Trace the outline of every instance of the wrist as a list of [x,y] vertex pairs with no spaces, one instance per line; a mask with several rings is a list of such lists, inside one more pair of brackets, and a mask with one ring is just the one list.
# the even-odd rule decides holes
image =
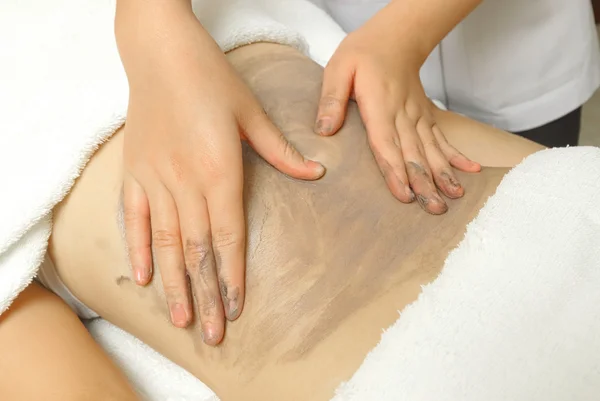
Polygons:
[[409,58],[409,60],[421,66],[432,51],[452,29],[470,13],[483,0],[393,0],[373,18],[373,24],[375,28],[381,30],[387,38],[393,42],[394,48],[401,52],[404,59]]
[[148,82],[159,77],[167,78],[180,72],[188,65],[201,59],[203,54],[211,50],[221,52],[217,45],[203,28],[193,12],[190,0],[118,0],[115,22],[115,36],[119,52],[131,87]]
[[120,51],[123,46],[128,46],[130,42],[136,47],[151,44],[158,40],[172,37],[171,31],[176,30],[180,25],[193,19],[198,24],[192,9],[190,0],[118,0],[116,10],[114,28],[116,41]]
[[193,17],[193,12],[190,0],[118,0],[116,9],[114,30],[117,40],[130,38],[137,31],[143,30],[145,35],[161,30],[172,25],[179,19]]
[[403,65],[413,65],[416,69],[420,67],[436,45],[430,34],[424,34],[410,8],[403,5],[399,7],[394,4],[398,2],[392,2],[378,13],[361,28],[369,31],[377,37],[371,39],[372,42],[384,47],[384,51],[391,52],[395,55],[400,53]]

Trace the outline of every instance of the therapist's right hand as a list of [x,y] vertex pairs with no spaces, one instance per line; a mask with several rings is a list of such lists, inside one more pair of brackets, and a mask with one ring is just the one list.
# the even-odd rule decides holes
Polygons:
[[[304,158],[284,137],[270,121],[248,87],[240,79],[219,48],[192,15],[178,19],[176,24],[163,28],[154,23],[144,37],[116,31],[119,48],[130,84],[130,102],[125,129],[124,156],[124,194],[126,239],[135,280],[140,285],[146,285],[152,278],[152,250],[158,265],[172,322],[178,327],[186,327],[192,320],[195,297],[204,343],[217,345],[223,339],[225,319],[234,320],[240,315],[244,301],[245,263],[245,221],[243,211],[243,181],[241,140],[245,139],[268,162],[282,172],[296,178],[313,180],[323,175],[324,169],[322,165]],[[158,30],[163,29],[151,43],[147,38]]]

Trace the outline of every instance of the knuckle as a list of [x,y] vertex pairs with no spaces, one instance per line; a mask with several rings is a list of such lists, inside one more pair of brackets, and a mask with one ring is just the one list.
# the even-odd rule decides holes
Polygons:
[[234,247],[241,243],[239,236],[235,234],[230,230],[217,230],[213,235],[212,241],[214,248],[221,250],[229,249]]
[[284,157],[284,158],[289,159],[293,158],[297,156],[297,152],[294,146],[286,139],[282,136],[281,143],[282,141],[282,153]]
[[185,289],[181,284],[174,280],[168,280],[163,282],[163,287],[165,294],[169,300],[174,301],[182,298],[186,293]]
[[183,184],[185,181],[185,177],[183,165],[181,161],[181,156],[173,154],[168,157],[168,163],[173,177],[178,184]]
[[392,172],[393,170],[392,166],[386,161],[382,159],[377,159],[377,164],[381,173],[384,177]]
[[327,94],[320,99],[320,108],[324,111],[334,111],[340,108],[342,103],[340,99],[336,96],[332,94]]
[[443,178],[447,175],[448,167],[447,163],[442,163],[438,164],[432,164],[430,167],[432,175],[434,179],[435,180]]
[[406,163],[406,170],[409,176],[409,178],[412,177],[415,179],[430,179],[430,171],[426,168],[424,163],[420,160],[415,160],[409,159]]
[[407,101],[404,105],[404,116],[408,121],[416,127],[420,122],[424,122],[423,115],[421,108],[417,105],[411,101]]
[[419,136],[417,128],[417,122],[409,117],[404,113],[399,113],[395,121],[396,128],[398,133],[400,137],[404,139],[409,138],[418,138]]
[[128,243],[128,248],[130,260],[132,267],[140,268],[144,268],[146,270],[150,269],[143,262],[150,253],[151,251],[149,247],[141,245],[136,242]]
[[390,166],[396,175],[400,175],[405,176],[406,174],[406,168],[404,163],[401,159],[397,158],[395,158],[395,159],[389,162]]
[[139,222],[141,220],[141,216],[139,212],[137,207],[133,205],[124,205],[123,210],[123,220],[126,226],[133,226]]
[[212,263],[212,249],[209,242],[205,240],[194,240],[190,239],[186,241],[184,254],[187,268],[190,273],[195,274],[200,274],[202,277],[209,273]]
[[174,280],[165,280],[167,281],[163,281],[163,287],[165,291],[165,294],[172,295],[177,295],[181,294],[181,285]]
[[434,150],[439,151],[440,147],[438,142],[435,138],[431,137],[427,137],[427,138],[422,139],[422,145],[425,150]]
[[452,171],[447,167],[440,169],[439,173],[438,174],[440,178],[449,183],[455,185],[459,182],[458,181],[456,177]]
[[208,155],[202,158],[202,165],[204,172],[203,176],[205,176],[207,181],[211,183],[215,183],[221,181],[225,179],[227,175],[227,169],[223,165],[222,161],[217,157],[213,155]]
[[152,236],[152,244],[155,249],[160,250],[173,250],[180,247],[181,243],[179,235],[175,233],[168,230],[161,229],[153,231]]
[[399,142],[396,136],[387,136],[374,139],[369,139],[369,144],[374,154],[377,158],[385,159],[387,161],[392,162],[397,159],[399,159],[401,147]]
[[384,161],[385,159],[383,155],[382,150],[380,144],[380,142],[371,138],[368,139],[369,145],[370,147],[374,157],[377,162],[380,163],[380,161]]
[[216,297],[212,296],[209,296],[204,299],[198,304],[198,308],[200,312],[201,315],[206,317],[209,316],[214,316],[216,315],[217,307],[217,302]]

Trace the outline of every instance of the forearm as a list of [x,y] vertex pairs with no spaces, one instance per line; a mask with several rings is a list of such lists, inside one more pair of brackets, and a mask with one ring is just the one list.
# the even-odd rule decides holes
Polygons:
[[395,38],[398,45],[404,52],[409,52],[421,63],[451,30],[482,2],[482,0],[394,0],[374,17],[372,21],[386,36]]
[[209,34],[203,28],[193,12],[190,0],[118,0],[115,21],[115,35],[120,55],[131,85],[162,75],[164,70],[179,71],[184,74],[187,66],[197,65],[199,57],[205,65],[210,57],[202,57],[207,54],[214,55],[221,52],[217,45]]

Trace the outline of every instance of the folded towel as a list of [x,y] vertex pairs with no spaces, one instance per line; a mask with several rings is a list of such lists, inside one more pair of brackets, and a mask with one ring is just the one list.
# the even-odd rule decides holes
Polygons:
[[[600,196],[600,148],[569,148],[548,150],[532,155],[508,174],[473,222],[469,224],[465,237],[449,256],[439,277],[424,288],[418,300],[404,309],[400,317],[382,336],[381,340],[349,382],[340,386],[333,401],[429,401],[450,400],[471,401],[522,400],[533,401],[596,400],[600,391],[600,286],[600,208],[594,206]],[[147,401],[182,400],[216,401],[216,396],[200,382],[132,336],[102,320],[87,324],[90,332],[115,360]]]
[[[123,124],[127,111],[128,85],[119,57],[113,33],[116,0],[3,0],[0,4],[0,98],[1,115],[0,124],[0,186],[3,194],[0,206],[0,314],[4,312],[13,300],[33,279],[45,253],[51,229],[51,209],[66,195],[93,152]],[[327,60],[344,34],[323,11],[305,0],[193,0],[193,9],[224,51],[250,43],[262,41],[286,44],[315,55],[316,59]],[[328,38],[315,41],[317,32]],[[310,49],[306,38],[313,40],[315,46]]]
[[117,364],[125,374],[136,391],[144,401],[218,401],[218,397],[205,385],[185,370],[167,359],[133,336],[102,319],[97,319],[86,322],[86,326],[94,338]]
[[381,340],[349,382],[340,386],[333,401],[430,401],[449,400],[472,401],[533,401],[598,400],[600,392],[600,209],[600,148],[548,149],[531,156],[509,173],[474,221],[469,225],[464,239],[449,256],[439,277],[424,288],[418,300],[403,310],[399,319],[383,335]]

